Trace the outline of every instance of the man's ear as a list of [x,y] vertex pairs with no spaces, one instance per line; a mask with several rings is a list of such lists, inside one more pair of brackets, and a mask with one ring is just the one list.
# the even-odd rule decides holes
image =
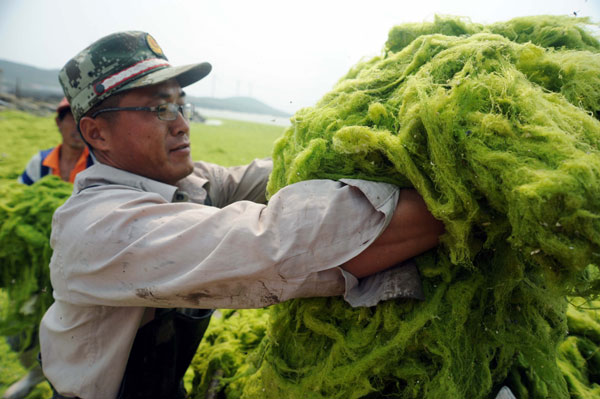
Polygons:
[[80,131],[85,141],[93,148],[101,151],[106,149],[108,145],[109,131],[107,122],[101,118],[94,119],[87,116],[85,116],[80,119],[79,126]]

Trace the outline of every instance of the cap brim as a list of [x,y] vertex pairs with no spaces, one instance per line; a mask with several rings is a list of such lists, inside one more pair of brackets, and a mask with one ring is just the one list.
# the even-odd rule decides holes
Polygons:
[[175,78],[181,87],[186,87],[200,80],[210,73],[212,68],[211,64],[204,62],[205,63],[187,65],[175,67],[169,67],[152,72],[117,89],[114,93],[136,88],[148,86],[161,83]]

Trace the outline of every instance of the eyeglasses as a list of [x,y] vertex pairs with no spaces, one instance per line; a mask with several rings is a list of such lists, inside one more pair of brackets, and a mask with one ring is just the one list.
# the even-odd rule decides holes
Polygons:
[[159,120],[168,121],[176,120],[179,113],[187,120],[191,120],[194,108],[193,104],[188,103],[184,104],[165,103],[154,107],[117,107],[101,109],[92,114],[90,118],[94,118],[98,115],[105,112],[122,111],[141,111],[156,112],[157,116]]

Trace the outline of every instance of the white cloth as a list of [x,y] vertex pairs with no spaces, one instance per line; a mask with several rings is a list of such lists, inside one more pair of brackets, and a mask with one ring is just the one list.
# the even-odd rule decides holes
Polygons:
[[[40,151],[33,155],[27,164],[24,171],[31,180],[35,182],[41,179],[41,167],[42,161]],[[18,177],[17,181],[22,184],[26,184],[23,178],[23,174]]]
[[54,251],[50,266],[55,301],[43,318],[40,329],[42,360],[45,375],[61,395],[85,398],[108,398],[116,396],[137,330],[147,307],[247,308],[261,307],[292,298],[351,294],[357,280],[337,267],[367,248],[386,227],[397,205],[399,190],[392,185],[356,180],[333,181],[325,180],[306,181],[283,188],[266,205],[245,200],[264,201],[264,190],[271,163],[257,160],[247,167],[225,168],[205,163],[197,163],[193,174],[179,183],[193,201],[202,202],[208,193],[215,207],[190,203],[171,203],[178,188],[97,163],[77,176],[72,197],[54,213],[51,242]]

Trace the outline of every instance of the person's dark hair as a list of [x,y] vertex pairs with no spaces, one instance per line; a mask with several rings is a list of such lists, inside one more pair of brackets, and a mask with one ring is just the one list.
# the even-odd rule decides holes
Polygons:
[[60,110],[58,113],[57,118],[59,121],[62,121],[67,114],[70,113],[71,113],[71,109],[69,107],[66,107],[61,109]]

